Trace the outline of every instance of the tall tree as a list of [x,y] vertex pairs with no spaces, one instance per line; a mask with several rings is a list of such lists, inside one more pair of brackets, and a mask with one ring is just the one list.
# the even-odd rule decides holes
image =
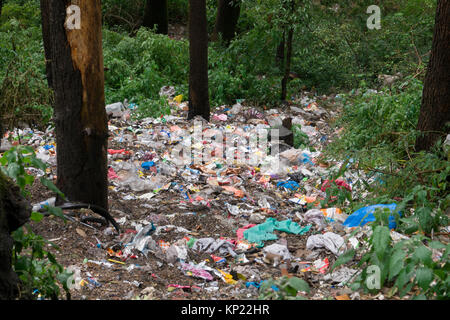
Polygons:
[[207,29],[206,6],[206,0],[189,0],[189,42],[190,62],[189,85],[189,105],[188,120],[198,115],[202,116],[205,120],[209,121],[210,117],[210,109],[208,87],[208,38]]
[[52,82],[51,61],[51,50],[50,41],[45,41],[48,39],[49,31],[49,22],[50,24],[49,15],[50,10],[49,7],[49,0],[40,0],[41,13],[42,33],[44,41],[45,62],[46,68],[46,74],[48,85],[52,89]]
[[144,17],[143,26],[150,28],[153,28],[156,24],[156,32],[160,34],[168,34],[168,9],[167,0],[147,0]]
[[450,120],[450,1],[446,0],[438,0],[436,14],[431,54],[425,79],[420,113],[417,128],[423,135],[419,136],[416,141],[416,151],[424,150],[428,150],[433,146],[435,142],[445,134],[445,126]]
[[284,76],[282,80],[282,85],[281,100],[286,100],[287,92],[287,84],[289,80],[291,66],[292,46],[293,37],[294,29],[291,27],[289,27],[287,40],[286,45],[286,54],[285,65]]
[[217,40],[220,34],[225,43],[229,44],[228,43],[234,38],[236,30],[236,26],[240,15],[240,0],[218,0],[218,7],[214,31],[212,39]]
[[51,69],[52,87],[55,93],[54,112],[57,148],[57,185],[69,200],[96,205],[108,210],[107,159],[107,146],[108,132],[104,93],[104,75],[102,45],[102,23],[101,0],[79,0],[77,5],[72,5],[70,0],[46,0],[48,6],[42,7],[48,17],[48,26],[44,31],[43,37],[48,56],[51,61]]
[[[286,55],[285,60],[283,56],[284,66],[284,74],[281,85],[282,89],[281,94],[281,100],[286,100],[287,92],[287,84],[289,80],[290,70],[291,66],[292,46],[294,30],[293,24],[285,25],[285,29],[283,35],[283,39],[280,45],[284,45],[287,47],[281,51]],[[286,12],[289,12],[289,15],[294,16],[296,7],[296,0],[289,0],[286,4],[291,6],[286,7]],[[287,32],[287,37],[286,42],[284,38]],[[281,50],[278,47],[277,52],[278,54]]]

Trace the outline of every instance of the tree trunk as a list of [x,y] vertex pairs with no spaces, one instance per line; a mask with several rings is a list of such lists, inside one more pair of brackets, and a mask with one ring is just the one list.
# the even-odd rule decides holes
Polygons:
[[16,298],[18,294],[19,279],[12,267],[12,251],[14,242],[10,234],[25,224],[29,220],[31,213],[31,206],[21,194],[18,186],[16,185],[0,171],[0,300],[11,300]]
[[189,41],[190,63],[189,86],[189,107],[188,120],[198,115],[202,116],[205,120],[209,121],[210,117],[210,111],[208,87],[208,37],[207,30],[206,7],[206,0],[189,0]]
[[49,22],[50,24],[49,15],[49,0],[40,0],[41,15],[42,25],[42,30],[43,40],[45,55],[46,75],[49,88],[52,88],[52,82],[51,59],[51,45],[49,36]]
[[66,9],[71,4],[70,0],[49,0],[48,12],[49,20],[48,34],[44,34],[44,39],[49,42],[52,78],[52,84],[55,94],[55,103],[54,107],[57,150],[57,185],[71,202],[82,202],[96,205],[108,210],[107,157],[107,142],[108,132],[104,93],[104,75],[102,45],[102,31],[101,0],[80,0],[78,4],[80,9],[80,29],[72,29],[65,25]]
[[285,68],[285,72],[284,76],[282,80],[282,85],[281,100],[284,101],[286,100],[287,92],[287,84],[289,79],[290,73],[291,60],[292,50],[293,30],[292,26],[291,28],[290,26],[288,33],[287,43],[286,56]]
[[150,28],[153,28],[156,24],[156,32],[159,34],[168,34],[168,11],[167,0],[147,0],[144,17],[143,26]]
[[215,41],[219,39],[219,33],[226,44],[228,44],[234,38],[236,30],[236,26],[239,18],[240,12],[240,0],[218,0],[218,7],[214,30],[212,39]]
[[429,150],[434,144],[438,140],[444,136],[446,123],[450,121],[450,1],[444,0],[439,0],[437,6],[434,32],[432,45],[432,49],[424,84],[423,94],[421,108],[417,128],[423,135],[419,136],[416,141],[416,151]]
[[277,48],[276,57],[276,62],[281,70],[283,70],[285,54],[285,32],[283,32],[282,39],[280,42],[280,43]]

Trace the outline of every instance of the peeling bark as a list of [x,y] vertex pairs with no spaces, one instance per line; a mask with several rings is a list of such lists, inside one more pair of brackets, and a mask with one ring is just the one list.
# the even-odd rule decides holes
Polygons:
[[[50,50],[52,82],[55,95],[55,122],[57,149],[57,185],[70,201],[94,204],[108,210],[107,167],[107,141],[108,133],[104,94],[104,73],[102,48],[101,13],[101,0],[81,0],[77,3],[81,11],[81,20],[80,29],[70,29],[65,27],[66,8],[73,3],[67,0],[47,0],[49,4],[48,9],[49,23],[48,34],[43,36],[48,38]],[[61,203],[60,199],[56,202]]]

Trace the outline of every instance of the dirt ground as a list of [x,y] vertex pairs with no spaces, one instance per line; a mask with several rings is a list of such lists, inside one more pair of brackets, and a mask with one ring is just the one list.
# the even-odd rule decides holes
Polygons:
[[[241,205],[245,202],[253,206],[262,219],[257,223],[262,223],[266,218],[273,217],[279,221],[287,219],[301,223],[296,212],[305,212],[297,205],[287,201],[296,192],[277,189],[273,184],[268,188],[245,174],[251,169],[245,167],[231,175],[243,181],[248,199],[244,200],[213,187],[208,196],[209,205],[196,201],[185,201],[179,191],[172,187],[158,192],[150,199],[137,199],[143,192],[134,192],[130,198],[125,197],[130,191],[119,187],[111,179],[109,194],[109,211],[116,221],[120,221],[122,232],[119,236],[112,227],[98,223],[85,221],[83,217],[100,217],[89,210],[84,209],[64,211],[70,219],[65,222],[56,217],[48,216],[38,223],[31,223],[33,231],[59,246],[59,250],[49,247],[60,264],[67,268],[71,266],[79,271],[71,295],[73,300],[115,300],[148,299],[174,300],[185,299],[199,300],[212,299],[226,300],[243,299],[259,299],[259,290],[251,284],[285,275],[299,277],[309,284],[311,291],[302,295],[313,300],[358,299],[383,299],[383,295],[371,296],[353,293],[349,288],[323,279],[325,274],[311,266],[314,260],[327,258],[329,265],[325,270],[330,269],[337,256],[325,249],[315,249],[314,254],[306,249],[306,241],[310,235],[332,231],[345,237],[346,231],[336,223],[329,224],[326,230],[318,230],[314,225],[306,234],[298,235],[275,231],[278,240],[265,241],[264,247],[276,243],[285,243],[292,256],[296,258],[295,262],[274,260],[264,254],[263,248],[254,247],[244,252],[246,260],[238,261],[230,255],[221,255],[225,262],[215,262],[211,254],[188,249],[188,258],[185,262],[205,263],[211,268],[222,270],[234,280],[228,283],[214,273],[212,282],[182,271],[178,261],[167,261],[164,254],[149,252],[146,256],[135,249],[132,257],[125,257],[121,252],[137,233],[137,225],[170,226],[152,238],[159,244],[161,240],[172,244],[181,240],[208,238],[236,241],[236,230],[250,224],[250,218],[247,214],[230,215],[225,204]],[[31,188],[31,203],[38,203],[54,195],[36,181]],[[141,147],[132,141],[118,143],[112,136],[108,148],[132,150],[135,155],[139,154]],[[258,209],[257,199],[261,195],[268,195],[276,206],[275,210]],[[205,179],[199,178],[189,185],[204,191],[209,187]],[[183,185],[188,184],[178,175],[168,180]],[[159,156],[165,150],[151,150]],[[179,232],[177,226],[188,230]],[[51,170],[56,175],[56,167]]]

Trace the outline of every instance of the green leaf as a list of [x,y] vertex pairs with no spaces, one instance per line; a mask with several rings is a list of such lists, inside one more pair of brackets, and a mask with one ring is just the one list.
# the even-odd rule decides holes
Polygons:
[[414,261],[419,261],[426,265],[431,265],[432,263],[432,254],[431,250],[430,250],[423,245],[417,247],[412,257]]
[[7,175],[13,179],[16,180],[18,175],[20,174],[21,168],[21,167],[18,163],[14,162],[13,163],[9,163],[9,164],[6,170]]
[[302,291],[309,292],[310,290],[309,286],[307,282],[297,277],[291,277],[288,282],[289,286],[290,286],[296,290],[298,291]]
[[72,277],[74,274],[74,272],[69,272],[69,271],[65,269],[62,273],[57,274],[57,278],[62,285],[65,291],[69,290],[68,285],[70,277]]
[[416,272],[416,279],[418,284],[422,289],[426,290],[428,289],[433,278],[433,273],[431,269],[427,268],[418,268]]
[[64,199],[65,199],[65,197],[63,193],[54,185],[52,181],[49,180],[44,177],[41,177],[40,180],[42,184],[52,191],[56,193],[61,197]]
[[354,249],[350,249],[338,257],[330,270],[331,273],[335,268],[339,266],[347,263],[352,260],[356,252]]
[[384,226],[377,226],[374,231],[373,236],[372,242],[376,255],[381,261],[390,243],[390,232],[388,227]]
[[32,185],[35,179],[34,176],[26,174],[24,175],[25,183],[25,184]]
[[66,218],[63,213],[61,208],[50,206],[46,206],[48,205],[44,206],[45,210],[47,210],[50,214],[63,219],[65,222]]
[[398,251],[395,251],[390,259],[389,266],[389,281],[390,281],[400,273],[400,272],[403,268],[404,264],[404,260],[406,256],[406,253],[401,250],[396,250]]
[[40,222],[43,218],[45,216],[40,213],[36,212],[32,212],[31,214],[31,218],[29,218],[33,221],[38,222]]
[[409,280],[409,278],[405,269],[402,269],[399,274],[395,283],[395,287],[396,286],[400,289],[404,287]]
[[447,247],[442,243],[438,241],[433,241],[429,243],[429,246],[433,249],[443,249]]
[[30,161],[30,165],[34,167],[43,170],[44,172],[47,167],[47,165],[41,160],[35,157],[32,157]]
[[288,285],[289,286],[284,287],[283,289],[289,297],[290,296],[294,296],[294,298],[297,294],[298,290],[297,290],[294,288]]

